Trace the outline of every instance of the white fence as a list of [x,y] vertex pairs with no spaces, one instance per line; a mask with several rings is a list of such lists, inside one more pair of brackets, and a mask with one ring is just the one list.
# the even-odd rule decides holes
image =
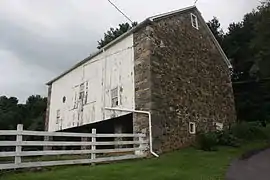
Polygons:
[[[17,136],[15,141],[0,141],[0,147],[16,147],[14,151],[10,151],[0,152],[0,158],[14,158],[14,161],[11,163],[0,164],[0,170],[7,169],[27,168],[34,167],[53,166],[60,165],[83,164],[92,164],[102,162],[115,161],[120,160],[140,158],[145,157],[145,152],[148,147],[148,143],[145,139],[146,135],[144,134],[96,134],[96,130],[92,128],[92,133],[76,133],[54,132],[32,131],[24,131],[22,125],[18,125],[16,130],[0,130],[0,136]],[[88,158],[71,160],[38,161],[32,162],[24,162],[22,161],[24,157],[47,156],[57,156],[59,155],[80,155],[89,156]],[[50,137],[68,137],[73,138],[75,137],[83,139],[83,141],[52,141]],[[29,141],[23,140],[25,136],[33,136],[38,137],[43,136],[45,141]],[[80,146],[83,148],[79,150],[52,150],[51,146],[52,147],[59,147],[64,149],[65,147]],[[31,146],[43,147],[43,150],[35,151],[24,151],[24,147],[33,147]],[[118,140],[106,141],[97,141],[97,138],[113,138]],[[110,146],[108,145],[114,146],[106,149],[96,149],[96,146]],[[99,156],[101,154],[106,154],[112,155],[107,157]],[[117,157],[115,153],[127,153],[124,155],[118,155]],[[123,138],[131,138],[132,140],[125,141]],[[129,145],[129,148],[125,147],[125,145]]]

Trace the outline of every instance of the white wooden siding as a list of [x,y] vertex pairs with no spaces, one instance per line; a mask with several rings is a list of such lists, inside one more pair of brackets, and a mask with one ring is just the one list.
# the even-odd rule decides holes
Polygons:
[[[132,34],[116,44],[70,72],[54,82],[53,81],[52,88],[48,131],[56,131],[83,125],[105,120],[113,117],[111,116],[119,116],[127,114],[127,112],[113,112],[104,110],[104,107],[111,107],[111,101],[110,90],[119,86],[119,96],[120,100],[118,108],[134,109],[135,104],[134,95],[134,63],[133,36]],[[78,103],[80,88],[80,84],[88,82],[87,101],[83,106],[83,112],[79,111],[82,104]],[[57,110],[60,110],[61,115],[61,119],[58,124],[56,124]],[[66,97],[66,102],[63,104],[63,97]]]

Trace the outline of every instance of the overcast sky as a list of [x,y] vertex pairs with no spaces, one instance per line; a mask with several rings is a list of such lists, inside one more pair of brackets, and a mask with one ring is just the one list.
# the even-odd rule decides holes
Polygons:
[[[77,62],[83,59],[96,50],[97,42],[108,28],[117,26],[119,23],[126,22],[126,19],[111,6],[107,0],[0,0],[0,95],[17,96],[22,103],[29,95],[36,94],[40,94],[46,97],[47,91],[45,83],[61,73]],[[214,16],[218,17],[225,30],[230,22],[240,21],[245,13],[249,12],[259,4],[258,0],[199,0],[197,6],[206,20],[210,20]],[[111,0],[116,4],[134,21],[140,22],[150,16],[161,13],[182,8],[193,5],[194,0]]]

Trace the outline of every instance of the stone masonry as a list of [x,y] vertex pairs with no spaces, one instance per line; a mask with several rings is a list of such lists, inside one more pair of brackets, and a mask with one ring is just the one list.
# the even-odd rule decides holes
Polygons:
[[[49,109],[50,107],[51,99],[52,85],[49,85],[48,87],[48,91],[47,106],[46,112],[45,123],[45,131],[48,131],[49,125],[49,117],[50,109]],[[46,136],[44,137],[44,141],[49,141],[53,139],[52,137]],[[52,150],[52,147],[50,146],[44,146],[44,150]]]
[[[149,25],[134,33],[135,69],[135,99],[136,109],[147,110],[151,111],[152,115],[153,133],[153,140],[154,150],[158,152],[165,152],[177,149],[192,144],[196,135],[189,134],[189,122],[196,122],[196,133],[209,131],[215,129],[214,122],[223,123],[225,128],[236,120],[233,93],[228,67],[214,42],[200,13],[196,8],[194,8],[171,16],[162,18],[155,20]],[[136,114],[133,123],[135,132],[148,132],[148,117]],[[199,30],[191,26],[191,13],[195,14],[198,18]]]
[[47,106],[46,112],[45,123],[45,131],[48,131],[49,121],[50,106],[51,96],[52,89],[52,85],[49,85],[48,87],[48,91]]
[[[149,28],[148,26],[143,28],[139,31],[134,33],[134,69],[135,75],[134,73],[135,85],[135,109],[138,110],[150,111],[151,109],[151,77],[150,68],[151,46],[151,40],[152,39],[148,38],[149,34]],[[133,120],[133,131],[136,133],[144,133],[148,134],[148,116],[144,114],[142,114],[134,113]]]

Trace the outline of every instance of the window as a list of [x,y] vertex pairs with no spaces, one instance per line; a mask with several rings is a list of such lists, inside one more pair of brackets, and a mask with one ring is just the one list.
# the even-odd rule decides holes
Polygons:
[[195,122],[189,122],[189,133],[192,134],[196,134],[196,126]]
[[191,23],[194,28],[199,29],[197,16],[191,13]]
[[84,84],[83,82],[80,86],[79,99],[79,100],[83,100],[84,98]]
[[66,102],[66,98],[67,97],[63,96],[62,101],[64,104]]
[[59,124],[60,118],[60,110],[57,110],[56,115],[56,124]]
[[111,106],[114,107],[118,106],[119,104],[118,91],[118,87],[111,90]]

